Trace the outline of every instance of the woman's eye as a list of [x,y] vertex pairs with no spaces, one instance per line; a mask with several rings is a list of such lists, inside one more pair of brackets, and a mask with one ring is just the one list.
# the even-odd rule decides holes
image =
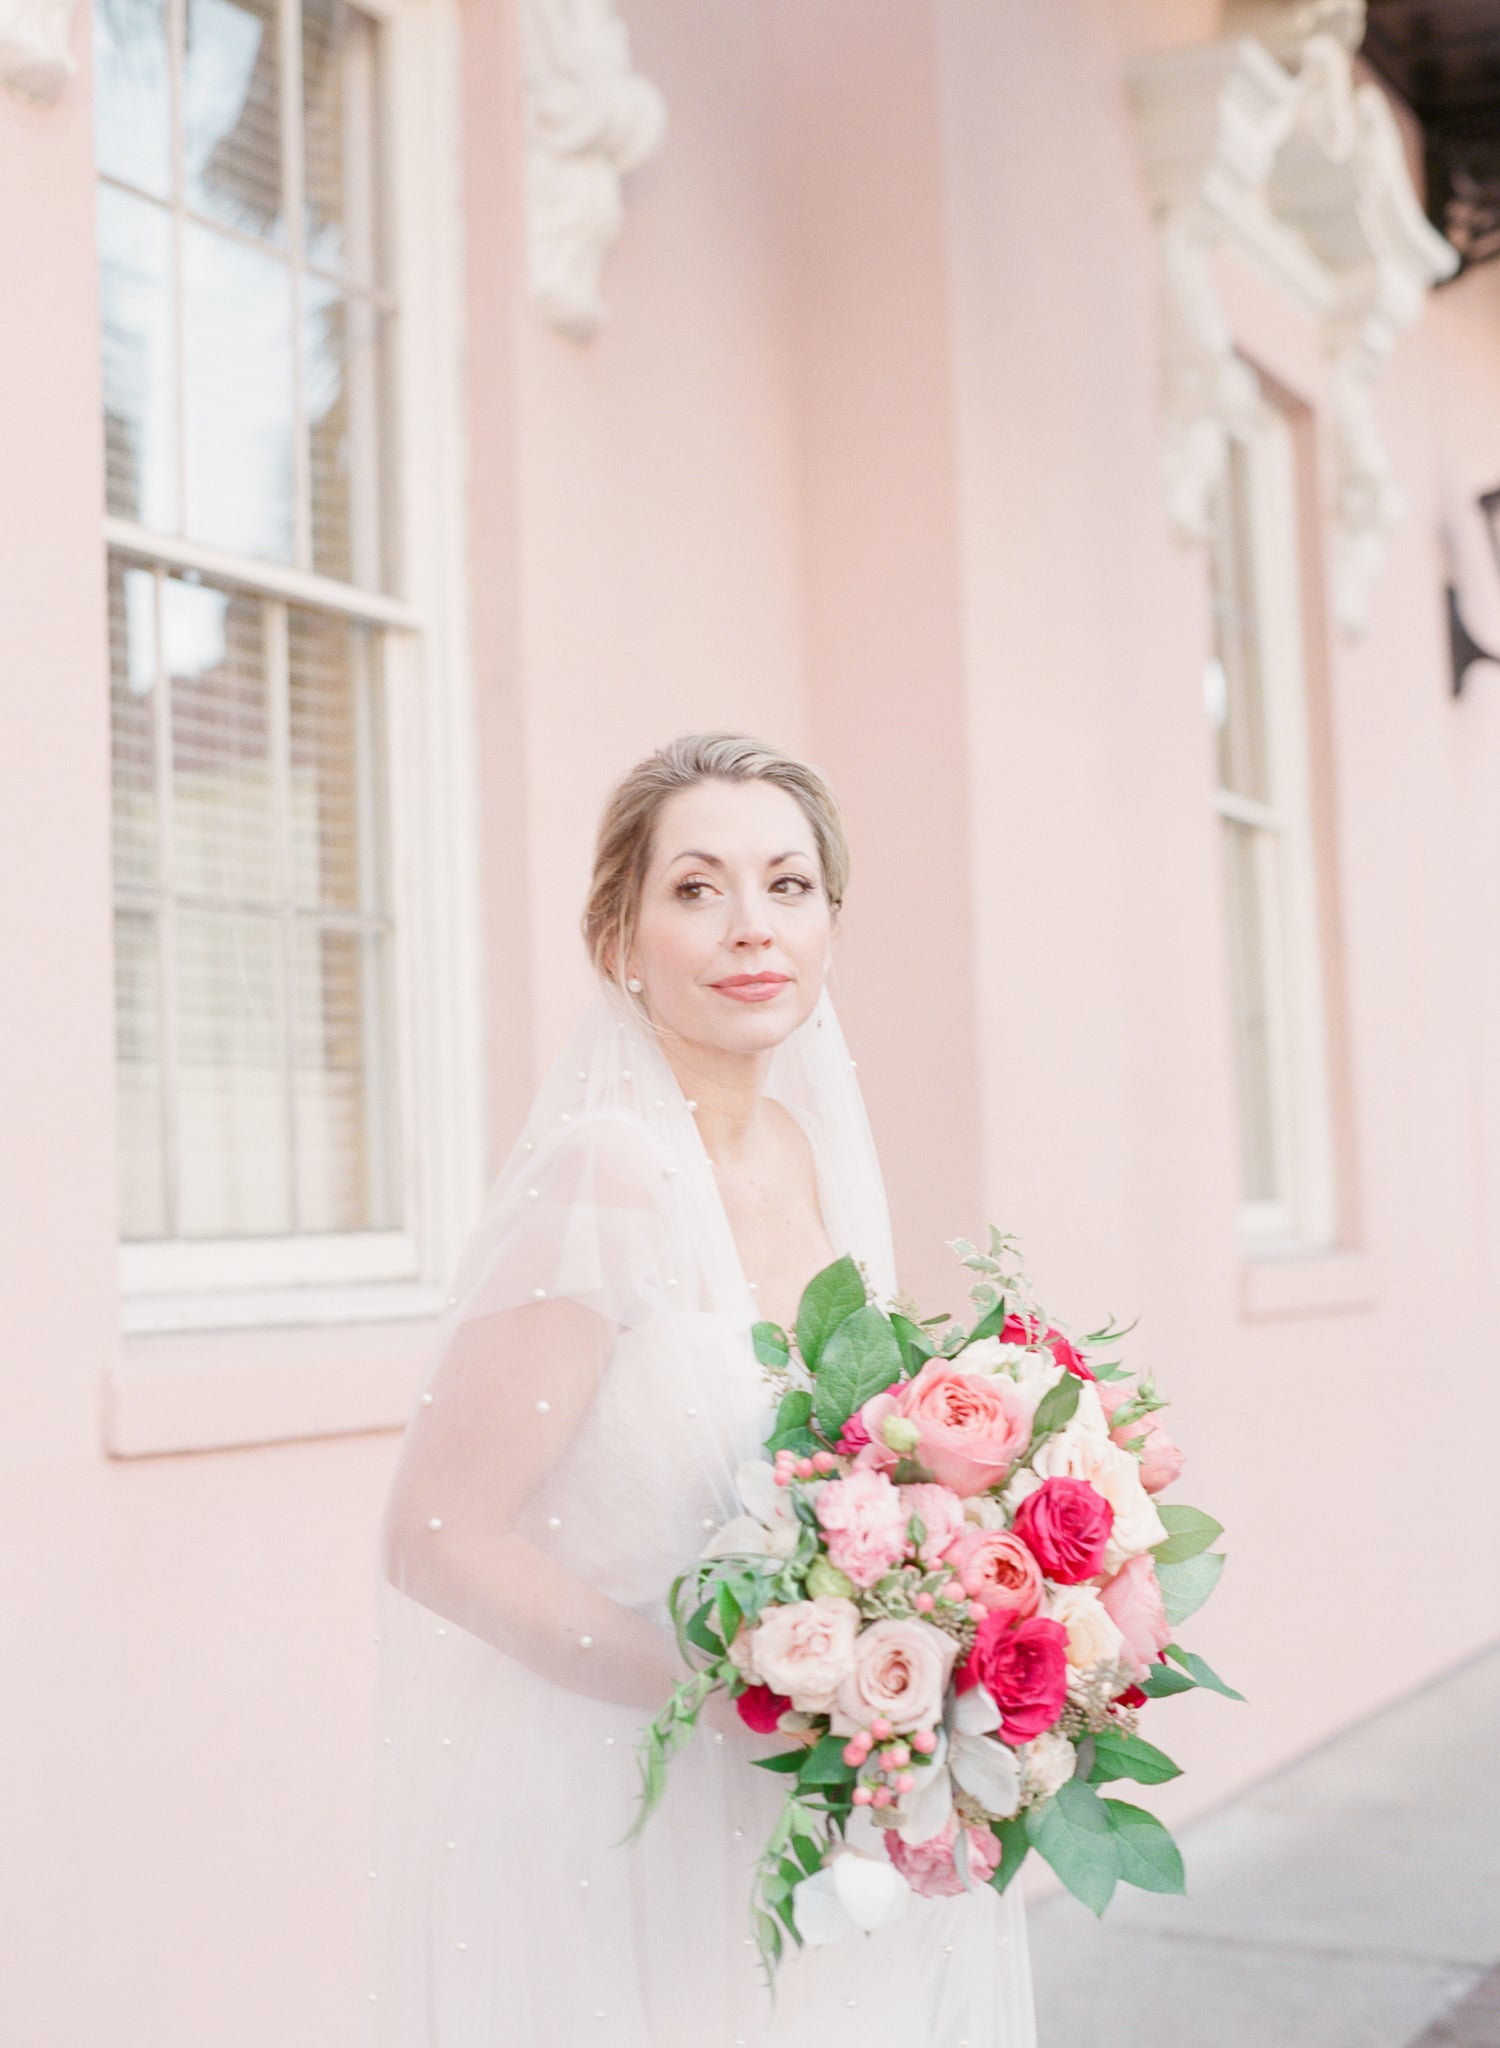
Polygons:
[[[674,886],[674,896],[681,900],[699,901],[697,892],[711,886],[704,880],[685,879]],[[794,884],[793,892],[802,895],[812,893],[815,885],[804,876],[786,875],[777,878],[772,888],[779,890],[782,883]]]
[[797,893],[806,894],[811,892],[814,886],[807,878],[791,875],[778,878],[777,887],[783,881],[794,882],[797,886]]

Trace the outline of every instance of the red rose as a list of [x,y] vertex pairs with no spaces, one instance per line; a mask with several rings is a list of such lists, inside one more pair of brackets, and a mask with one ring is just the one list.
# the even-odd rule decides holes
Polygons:
[[1116,1697],[1116,1704],[1124,1707],[1137,1708],[1147,1703],[1148,1697],[1139,1686],[1133,1684]]
[[777,1694],[763,1683],[748,1687],[736,1697],[735,1704],[741,1718],[748,1727],[758,1733],[773,1733],[777,1731],[780,1716],[791,1707],[790,1697]]
[[1027,1544],[1048,1576],[1062,1584],[1079,1583],[1101,1571],[1114,1516],[1113,1506],[1089,1481],[1062,1476],[1045,1478],[1041,1486],[1020,1503],[1013,1524],[1014,1532]]
[[[1049,1325],[1043,1340],[1051,1350],[1056,1361],[1079,1378],[1093,1380],[1097,1378],[1085,1362],[1080,1352],[1061,1331]],[[1031,1345],[1036,1342],[1034,1321],[1011,1311],[998,1334],[1002,1343]]]
[[1010,1610],[996,1609],[987,1614],[978,1626],[974,1648],[957,1675],[959,1691],[982,1683],[1002,1714],[1000,1733],[1006,1742],[1020,1745],[1054,1725],[1063,1710],[1067,1691],[1066,1631],[1061,1624],[1041,1616],[1015,1620]]

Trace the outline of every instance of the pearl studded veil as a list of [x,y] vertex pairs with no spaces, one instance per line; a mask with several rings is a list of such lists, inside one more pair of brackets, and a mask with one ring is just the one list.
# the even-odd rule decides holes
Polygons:
[[[425,1387],[407,1425],[376,1542],[377,1707],[367,2033],[372,2048],[686,2048],[802,2039],[768,2027],[766,1999],[743,1939],[752,1854],[777,1793],[727,1736],[700,1731],[676,1766],[664,1807],[630,1850],[616,1846],[635,1812],[635,1737],[682,1671],[663,1603],[672,1578],[699,1554],[708,1531],[738,1511],[733,1472],[760,1448],[774,1396],[755,1359],[749,1331],[758,1314],[694,1116],[660,1046],[613,986],[601,983],[540,1087],[457,1264]],[[896,1285],[885,1190],[853,1062],[826,989],[809,1017],[774,1050],[765,1085],[809,1133],[829,1241],[863,1261],[871,1289],[888,1303]]]

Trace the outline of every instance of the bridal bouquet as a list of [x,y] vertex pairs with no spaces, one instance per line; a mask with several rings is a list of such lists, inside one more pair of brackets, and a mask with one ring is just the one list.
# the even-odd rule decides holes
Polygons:
[[976,1274],[972,1328],[944,1315],[921,1320],[870,1301],[859,1265],[844,1257],[814,1275],[799,1304],[795,1333],[763,1321],[753,1331],[761,1364],[784,1389],[766,1452],[736,1474],[744,1513],[722,1527],[671,1590],[670,1607],[690,1673],[642,1736],[640,1829],[661,1794],[669,1757],[689,1739],[706,1697],[724,1687],[751,1729],[785,1735],[790,1746],[755,1763],[785,1780],[784,1802],[756,1871],[751,1924],[769,1976],[788,1936],[800,1946],[887,1924],[911,1898],[1009,1885],[1033,1848],[1084,1903],[1101,1914],[1119,1880],[1163,1893],[1183,1890],[1182,1860],[1170,1833],[1149,1811],[1096,1789],[1123,1778],[1147,1786],[1179,1776],[1179,1766],[1138,1732],[1145,1704],[1197,1686],[1241,1698],[1172,1633],[1212,1592],[1225,1558],[1211,1547],[1222,1526],[1200,1510],[1159,1499],[1180,1473],[1183,1456],[1157,1418],[1163,1399],[1104,1354],[1131,1326],[1072,1340],[1033,1303],[1011,1240],[991,1227],[988,1253],[959,1238],[949,1245]]

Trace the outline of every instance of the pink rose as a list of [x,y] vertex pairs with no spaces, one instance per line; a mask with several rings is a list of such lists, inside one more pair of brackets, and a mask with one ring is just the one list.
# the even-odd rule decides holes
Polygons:
[[[1095,1380],[1097,1376],[1090,1370],[1079,1351],[1061,1331],[1049,1325],[1042,1340],[1051,1350],[1056,1361],[1076,1376],[1088,1380]],[[1011,1312],[999,1333],[1001,1343],[1036,1346],[1036,1320]]]
[[1014,1516],[1014,1532],[1032,1551],[1044,1572],[1060,1584],[1079,1583],[1101,1571],[1115,1512],[1103,1494],[1085,1479],[1054,1475],[1022,1500]]
[[[928,1897],[954,1896],[966,1889],[955,1866],[954,1851],[958,1820],[951,1813],[943,1830],[915,1847],[902,1840],[896,1828],[883,1831],[887,1855],[917,1894]],[[989,1826],[967,1826],[970,1871],[976,1883],[986,1883],[1000,1862],[1000,1842]]]
[[853,1601],[834,1595],[824,1595],[808,1601],[772,1605],[764,1609],[752,1632],[737,1634],[729,1654],[744,1677],[790,1699],[798,1712],[826,1713],[850,1667],[860,1622],[859,1612]]
[[953,1569],[970,1598],[993,1610],[1004,1609],[1023,1618],[1035,1613],[1042,1599],[1042,1570],[1031,1550],[1013,1532],[1004,1530],[966,1529],[944,1553],[944,1559]]
[[734,1703],[742,1721],[755,1733],[776,1733],[781,1714],[789,1709],[792,1703],[789,1697],[772,1692],[766,1685],[753,1685],[737,1696]]
[[979,1624],[973,1649],[957,1677],[960,1691],[982,1683],[1001,1712],[1000,1735],[1012,1746],[1026,1742],[1053,1726],[1062,1713],[1067,1691],[1067,1631],[1061,1624],[1042,1616],[1019,1619],[1004,1609],[992,1610]]
[[860,1411],[871,1442],[860,1458],[886,1470],[896,1461],[881,1432],[886,1419],[893,1417],[912,1423],[918,1434],[912,1455],[932,1472],[935,1479],[965,1498],[983,1492],[1003,1478],[1030,1441],[1033,1405],[1007,1376],[966,1372],[943,1358],[934,1358],[911,1380],[873,1397]]
[[1100,1590],[1100,1600],[1124,1638],[1125,1657],[1121,1659],[1127,1675],[1134,1684],[1144,1679],[1172,1636],[1166,1615],[1152,1557],[1143,1554],[1132,1557]]
[[899,1490],[882,1472],[858,1468],[845,1477],[826,1484],[816,1496],[815,1513],[824,1532],[830,1560],[860,1588],[870,1588],[905,1555],[908,1516]]
[[1125,1448],[1144,1435],[1145,1441],[1139,1451],[1141,1484],[1147,1491],[1154,1494],[1164,1489],[1179,1477],[1185,1462],[1184,1455],[1153,1412],[1110,1431],[1113,1440]]
[[852,1456],[867,1446],[870,1441],[869,1433],[859,1411],[854,1411],[846,1421],[836,1447],[839,1453]]
[[957,1652],[956,1638],[924,1621],[887,1619],[875,1622],[860,1634],[854,1646],[852,1667],[841,1684],[830,1716],[833,1733],[852,1734],[883,1716],[897,1732],[933,1727],[940,1719]]
[[927,1532],[917,1554],[921,1562],[929,1566],[934,1565],[965,1528],[963,1505],[958,1496],[945,1486],[933,1483],[902,1485],[899,1490],[907,1517],[917,1516]]

